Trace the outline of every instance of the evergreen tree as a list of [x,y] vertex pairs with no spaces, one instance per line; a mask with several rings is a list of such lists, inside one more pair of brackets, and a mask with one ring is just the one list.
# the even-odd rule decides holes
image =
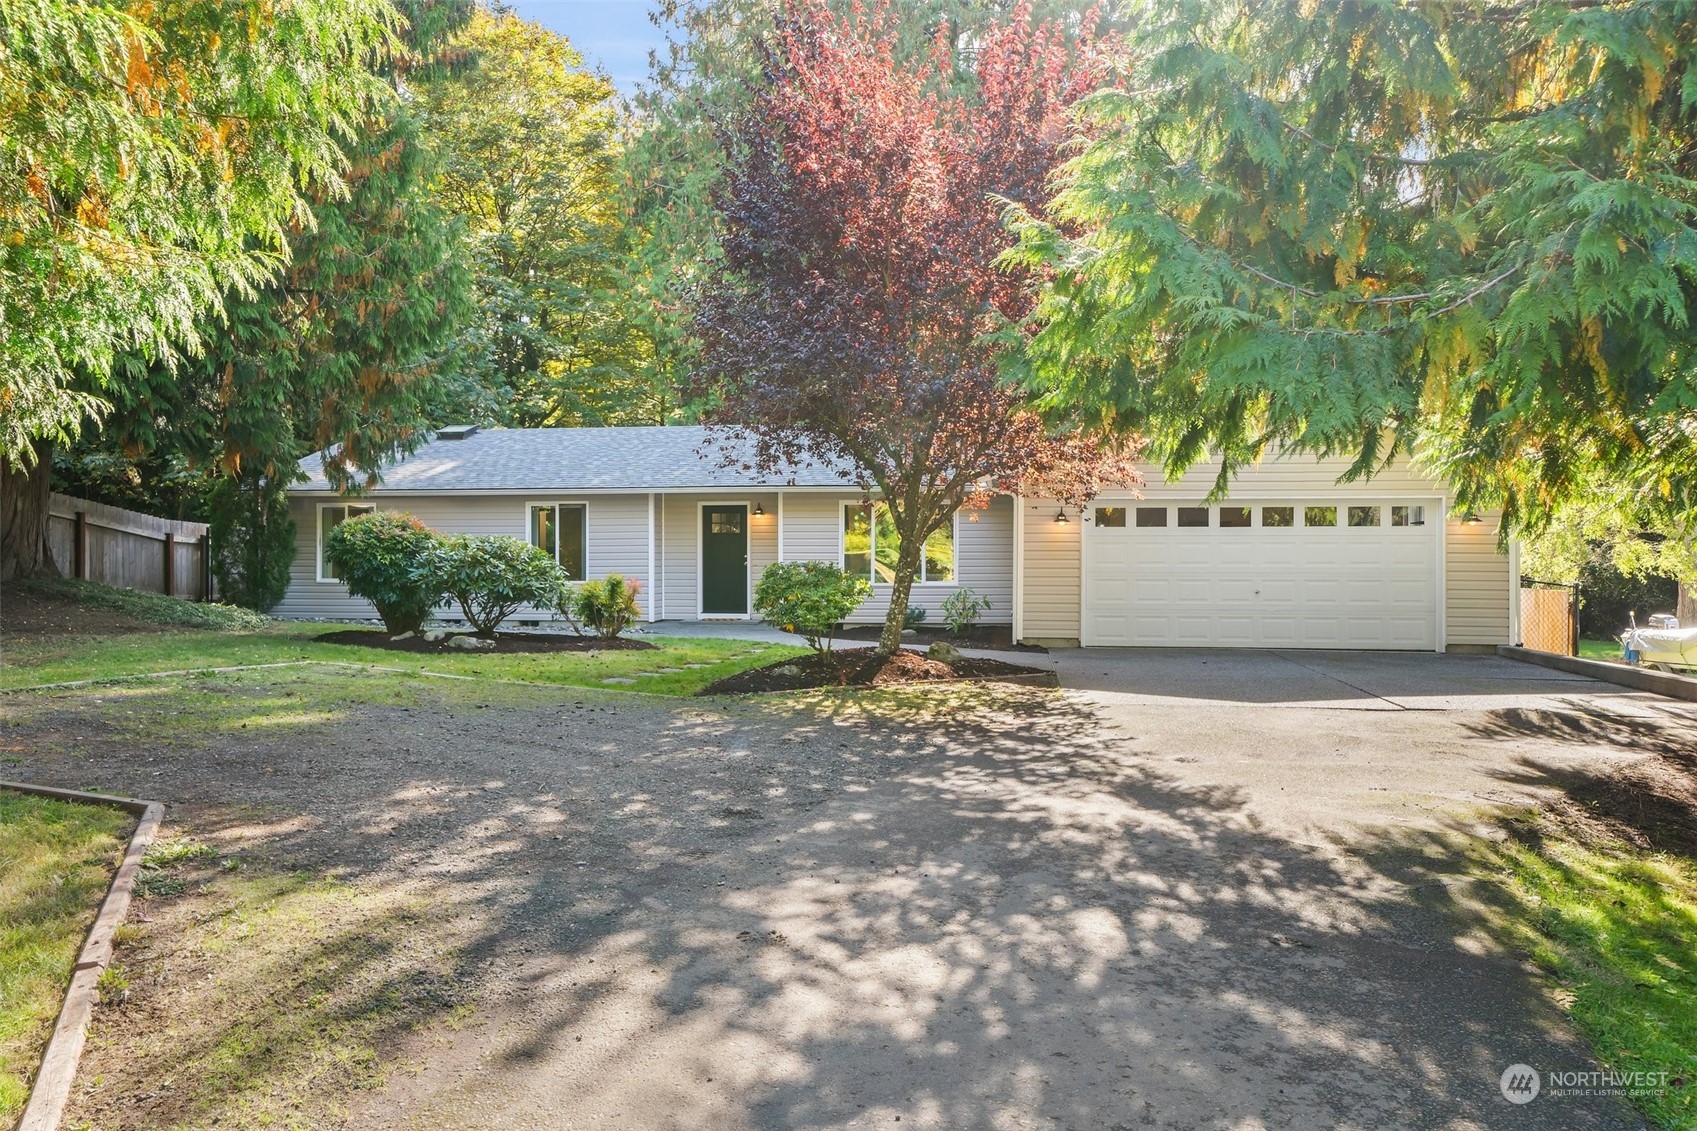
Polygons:
[[1052,275],[1022,374],[1057,418],[1146,431],[1172,474],[1213,448],[1225,457],[1219,485],[1275,441],[1287,448],[1354,455],[1357,475],[1412,447],[1457,483],[1460,507],[1503,506],[1509,525],[1535,529],[1598,474],[1691,515],[1697,420],[1697,6],[1685,0],[1628,0],[1604,5],[1557,0],[1423,4],[1255,0],[1147,4],[1117,84],[1086,104],[1083,148],[1066,170],[1052,220],[1014,214],[1023,245],[1011,261]]
[[104,416],[142,367],[112,364],[125,349],[163,360],[200,348],[205,321],[229,287],[245,294],[262,283],[284,255],[288,234],[306,220],[305,185],[333,196],[343,190],[341,139],[383,91],[369,67],[395,49],[395,12],[384,0],[304,0],[281,7],[262,0],[190,5],[91,5],[62,0],[0,0],[0,316],[6,325],[0,355],[0,578],[54,571],[44,537],[52,446],[72,441],[88,419]]

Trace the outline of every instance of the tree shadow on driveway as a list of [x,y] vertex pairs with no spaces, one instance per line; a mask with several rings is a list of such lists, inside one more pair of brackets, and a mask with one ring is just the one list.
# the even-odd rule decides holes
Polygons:
[[475,703],[351,704],[335,723],[303,722],[219,749],[188,783],[181,760],[126,761],[114,750],[83,755],[75,771],[212,801],[242,789],[264,813],[224,822],[209,807],[201,831],[336,874],[360,889],[424,885],[478,1010],[468,1020],[387,1035],[388,1084],[348,1102],[350,1127],[726,1128],[941,1127],[953,1128],[1636,1127],[1636,1117],[1610,1099],[1563,1099],[1559,1110],[1504,1101],[1498,1075],[1516,1061],[1548,1069],[1591,1067],[1589,1054],[1518,961],[1470,943],[1443,888],[1427,882],[1446,849],[1424,833],[1310,845],[1263,825],[1243,790],[1178,781],[1081,699],[1006,687],[752,702],[670,704],[566,691],[481,711]]
[[[1439,901],[1412,897],[1407,885],[1438,846],[1416,836],[1374,845],[1375,863],[1274,836],[1259,826],[1237,790],[1180,785],[1100,735],[1089,705],[1055,697],[989,691],[939,704],[922,696],[825,700],[810,708],[738,708],[669,724],[623,768],[660,785],[686,764],[690,789],[615,791],[604,821],[586,821],[569,857],[499,889],[505,937],[492,944],[514,976],[485,1009],[488,1026],[457,1035],[418,1078],[396,1081],[381,1099],[423,1126],[548,1126],[553,1113],[570,1112],[570,1126],[821,1128],[855,1126],[984,1127],[1549,1127],[1551,1114],[1505,1103],[1497,1079],[1510,1063],[1586,1068],[1590,1057],[1518,963],[1456,946],[1458,927]],[[1561,1101],[1564,1127],[1638,1125],[1612,1101]],[[513,847],[546,858],[549,842]]]

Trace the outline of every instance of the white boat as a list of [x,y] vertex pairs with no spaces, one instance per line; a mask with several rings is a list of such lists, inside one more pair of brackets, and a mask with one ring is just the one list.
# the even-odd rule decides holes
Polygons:
[[1624,647],[1630,652],[1637,651],[1639,664],[1669,670],[1697,670],[1697,628],[1642,628],[1630,630],[1621,636]]

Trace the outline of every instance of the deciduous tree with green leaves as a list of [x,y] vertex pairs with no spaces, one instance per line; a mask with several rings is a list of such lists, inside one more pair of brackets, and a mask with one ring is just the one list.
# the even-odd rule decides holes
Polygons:
[[590,70],[566,38],[509,12],[479,10],[454,45],[469,65],[418,85],[417,104],[442,163],[434,188],[441,204],[466,222],[479,310],[467,327],[459,350],[466,380],[485,392],[484,402],[467,407],[503,423],[524,427],[656,422],[649,392],[634,375],[625,297],[616,286],[619,228],[613,200],[619,131],[612,87],[606,77]]
[[1272,446],[1354,456],[1353,475],[1367,475],[1399,451],[1416,450],[1455,482],[1461,507],[1503,506],[1509,528],[1536,529],[1599,474],[1690,515],[1697,445],[1697,5],[1681,0],[1482,0],[1459,4],[1315,3],[1304,0],[1183,0],[1146,6],[1114,84],[1084,104],[1081,149],[1066,168],[1050,217],[1012,213],[1022,244],[1007,262],[1050,275],[1037,333],[1018,368],[1056,418],[1146,431],[1171,473],[1215,449],[1223,456],[1220,484]]

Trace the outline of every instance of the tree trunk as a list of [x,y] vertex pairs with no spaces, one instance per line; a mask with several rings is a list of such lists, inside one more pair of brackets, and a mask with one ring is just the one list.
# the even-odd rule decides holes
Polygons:
[[892,583],[891,601],[876,650],[877,654],[884,657],[892,656],[900,646],[912,584],[919,569],[923,547],[923,539],[918,540],[919,552],[910,551],[908,542],[905,538],[898,557]]
[[1681,581],[1678,585],[1677,596],[1676,615],[1682,627],[1697,627],[1697,584]]
[[48,544],[49,499],[51,483],[51,444],[38,440],[34,446],[34,464],[24,470],[8,459],[0,458],[0,580],[60,575]]

